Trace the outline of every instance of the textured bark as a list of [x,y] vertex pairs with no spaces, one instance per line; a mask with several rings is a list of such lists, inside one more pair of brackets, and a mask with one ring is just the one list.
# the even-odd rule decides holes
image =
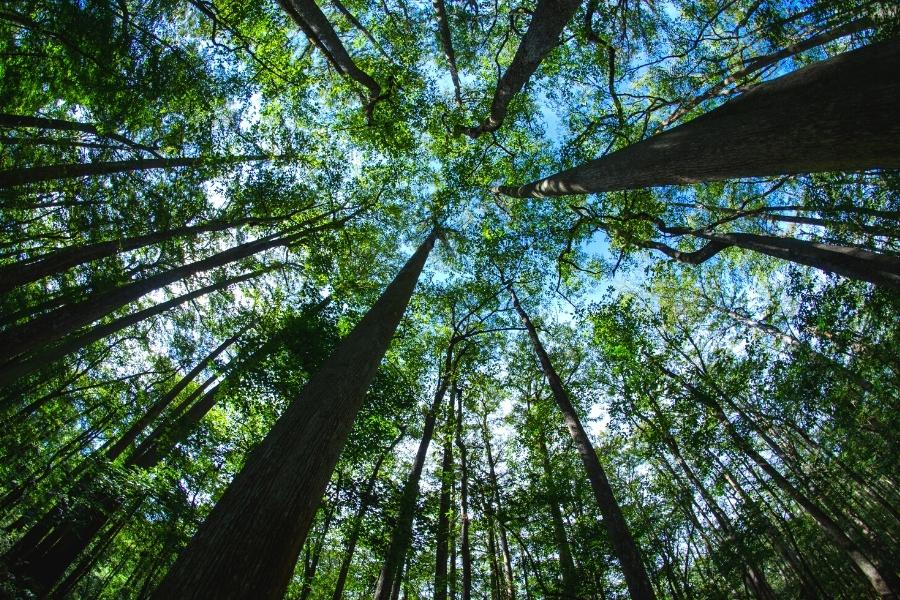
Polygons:
[[203,233],[220,231],[262,221],[258,219],[238,219],[228,222],[212,222],[200,225],[180,227],[135,237],[64,248],[52,252],[34,259],[13,264],[0,266],[0,294],[17,287],[67,270],[78,265],[115,255],[120,253],[145,247],[176,238]]
[[545,485],[548,495],[548,505],[551,515],[555,543],[559,560],[560,575],[562,584],[561,595],[570,600],[578,598],[577,573],[573,559],[555,489],[556,485],[553,478],[549,452],[546,442],[546,432],[541,427],[539,438],[539,448],[541,455],[541,462],[544,475]]
[[412,536],[412,530],[417,500],[419,495],[419,484],[436,423],[437,416],[453,375],[454,356],[453,352],[455,343],[451,341],[448,345],[444,359],[442,373],[433,401],[426,415],[422,436],[411,470],[402,493],[397,521],[374,594],[375,600],[389,600],[393,588],[399,581],[403,558],[407,555]]
[[687,123],[593,161],[522,186],[500,186],[497,192],[516,197],[540,197],[592,193],[740,178],[831,171],[849,171],[900,167],[900,121],[893,116],[900,113],[900,37],[827,59],[757,86],[735,99]]
[[374,466],[371,474],[361,494],[359,507],[354,516],[352,528],[348,537],[345,551],[339,571],[332,600],[342,600],[344,588],[349,570],[362,527],[364,517],[372,503],[374,488],[383,462],[405,435],[402,431],[400,434],[386,450],[380,454]]
[[381,87],[373,78],[357,66],[343,45],[332,26],[314,0],[279,0],[282,7],[320,49],[329,61],[338,72],[349,77],[368,89],[370,102],[377,100],[381,95]]
[[453,399],[451,395],[451,404],[447,413],[448,417],[443,447],[441,470],[441,482],[437,533],[436,534],[436,558],[434,592],[434,600],[447,600],[448,574],[448,542],[450,529],[451,491],[454,475],[453,446],[452,437],[453,409],[452,405]]
[[512,287],[508,286],[514,307],[528,332],[533,347],[567,426],[587,472],[588,477],[616,555],[619,560],[631,597],[636,600],[651,599],[655,597],[652,585],[644,567],[641,553],[631,534],[604,470],[572,404],[570,398],[549,358],[529,317],[522,307]]
[[[12,361],[0,366],[0,388],[10,384],[19,378],[51,364],[67,355],[103,338],[107,337],[127,327],[153,317],[191,300],[226,288],[237,283],[251,279],[265,273],[265,269],[226,279],[218,283],[198,289],[175,298],[97,326],[82,334],[69,337],[58,344],[37,352],[21,360]],[[40,408],[36,402],[28,407],[29,414]],[[45,396],[44,401],[52,399]]]
[[532,15],[531,22],[519,45],[511,63],[500,79],[494,93],[490,113],[478,126],[462,129],[461,132],[474,139],[485,133],[496,131],[503,123],[511,100],[527,83],[542,61],[559,43],[561,33],[581,3],[577,0],[539,0]]
[[212,598],[226,600],[235,598],[280,600],[288,584],[314,515],[367,390],[405,310],[436,237],[434,231],[413,255],[375,304],[304,387],[299,396],[281,416],[259,447],[252,452],[243,469],[235,478],[154,594],[158,600]]
[[44,344],[55,341],[99,319],[153,291],[200,272],[211,270],[254,255],[263,251],[296,242],[304,236],[305,232],[286,235],[272,235],[225,250],[207,258],[170,269],[107,291],[95,292],[80,302],[66,305],[48,313],[35,318],[27,323],[0,333],[0,360],[8,360],[37,348]]
[[458,106],[462,106],[462,102],[460,82],[458,72],[455,53],[452,42],[452,37],[448,17],[444,0],[432,0],[432,5],[434,9],[438,25],[438,36],[441,43],[442,49],[448,62],[448,66],[451,78],[454,88],[454,95]]
[[855,567],[869,582],[876,593],[885,598],[895,598],[900,591],[897,579],[888,566],[881,565],[864,551],[819,504],[808,497],[789,481],[744,438],[736,429],[715,399],[664,368],[664,372],[690,392],[691,396],[708,407],[737,447],[772,479],[779,489],[804,509],[830,538],[838,548],[846,553]]
[[468,501],[468,471],[467,454],[463,432],[463,402],[461,389],[454,389],[457,405],[456,442],[459,453],[460,474],[461,532],[461,546],[460,551],[462,567],[461,600],[471,600],[472,576],[472,565],[469,529],[470,523]]

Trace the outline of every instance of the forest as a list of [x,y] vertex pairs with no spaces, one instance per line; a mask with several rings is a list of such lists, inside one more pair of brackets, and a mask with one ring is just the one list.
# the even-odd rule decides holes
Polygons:
[[6,0],[0,4],[0,600],[359,600],[900,599],[900,4],[885,0]]

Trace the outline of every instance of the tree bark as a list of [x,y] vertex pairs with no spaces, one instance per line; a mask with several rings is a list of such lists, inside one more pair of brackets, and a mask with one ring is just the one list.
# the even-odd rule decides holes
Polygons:
[[0,360],[8,360],[66,336],[81,327],[97,320],[153,291],[200,272],[211,270],[254,255],[266,250],[291,244],[302,238],[306,232],[283,235],[272,235],[225,250],[207,258],[167,270],[134,282],[128,283],[108,291],[95,292],[80,302],[66,305],[48,313],[35,318],[27,323],[0,333]]
[[636,600],[655,598],[652,585],[644,567],[642,556],[622,513],[604,470],[573,406],[560,378],[550,360],[529,317],[522,307],[511,285],[507,287],[515,309],[526,328],[545,375],[587,472],[588,477],[616,555],[619,560],[631,597]]
[[384,452],[380,454],[367,481],[360,498],[360,504],[354,518],[352,528],[347,540],[346,548],[339,572],[332,600],[342,600],[347,577],[358,540],[362,529],[363,519],[372,502],[374,489],[383,462],[405,435],[405,431],[401,433]]
[[515,600],[515,582],[513,574],[511,554],[500,500],[499,487],[491,444],[491,438],[487,422],[487,412],[482,417],[482,433],[489,467],[488,472],[491,495],[488,502],[493,504],[493,511],[497,518],[498,535],[503,561],[503,579],[504,587],[502,597],[506,600]]
[[539,445],[546,489],[548,494],[548,505],[551,515],[555,543],[559,560],[560,575],[562,584],[561,595],[568,600],[578,599],[577,571],[573,560],[569,543],[556,492],[556,484],[553,478],[549,452],[546,441],[546,431],[540,426]]
[[900,590],[895,577],[891,572],[890,568],[879,564],[874,560],[855,542],[846,533],[839,525],[825,510],[795,487],[738,432],[716,400],[663,367],[665,373],[685,388],[692,396],[710,409],[736,447],[761,468],[784,493],[804,509],[832,540],[838,548],[847,554],[858,571],[865,576],[875,591],[881,596],[887,598],[896,597]]
[[181,237],[202,233],[222,231],[250,223],[260,222],[260,219],[240,219],[230,222],[212,222],[200,225],[180,227],[134,237],[63,248],[33,259],[8,265],[0,266],[0,293],[4,293],[17,287],[67,270],[78,265]]
[[[103,338],[107,337],[127,327],[153,317],[191,300],[228,287],[264,274],[269,269],[264,269],[226,279],[218,283],[198,289],[175,298],[97,326],[80,335],[72,336],[55,345],[20,360],[14,360],[0,366],[0,388],[7,386],[18,379],[35,371],[50,365],[67,355]],[[34,403],[28,407],[29,413],[34,412],[39,406]]]
[[349,77],[365,87],[369,92],[369,100],[372,104],[381,96],[382,92],[380,85],[369,75],[357,66],[349,54],[324,14],[314,0],[278,0],[282,7],[320,49],[329,61],[338,72]]
[[668,185],[680,185],[719,180],[828,171],[850,171],[900,167],[900,121],[892,116],[900,113],[900,37],[830,58],[757,86],[737,98],[689,122],[611,154],[529,184],[518,186],[501,186],[495,191],[514,197],[538,197],[593,193]]
[[460,474],[460,496],[461,510],[460,514],[461,524],[461,546],[460,551],[462,567],[461,600],[471,600],[472,582],[472,567],[469,528],[470,524],[468,500],[468,473],[467,454],[463,432],[463,407],[462,390],[454,387],[454,391],[456,395],[457,409],[456,442],[459,452]]
[[561,33],[581,3],[577,0],[539,0],[533,12],[530,24],[518,47],[511,63],[499,81],[495,90],[489,115],[476,127],[462,128],[461,132],[474,139],[485,133],[496,131],[503,123],[511,100],[527,83],[542,61],[559,43]]
[[443,50],[448,63],[448,67],[454,88],[454,96],[458,106],[462,106],[461,88],[456,61],[456,55],[453,47],[451,30],[444,0],[432,0],[432,5],[434,9],[438,26],[438,36]]
[[413,523],[419,491],[419,484],[436,423],[437,416],[453,376],[455,338],[448,343],[443,363],[443,374],[438,384],[432,404],[427,412],[419,447],[408,478],[402,493],[397,521],[374,594],[375,600],[390,600],[391,591],[399,580],[403,557],[407,554],[411,540]]
[[453,429],[451,425],[454,421],[453,399],[451,395],[451,401],[447,413],[447,423],[444,440],[441,470],[441,483],[438,520],[438,526],[436,536],[436,557],[434,595],[434,600],[447,600],[448,578],[447,572],[448,562],[448,543],[450,530],[451,490],[454,477],[453,444],[452,437]]
[[437,235],[436,231],[430,234],[369,311],[304,387],[299,396],[283,414],[258,448],[251,453],[243,469],[235,478],[154,594],[158,600],[212,598],[223,600],[238,598],[280,600],[290,580],[297,557],[307,536],[311,522],[369,385],[402,317]]

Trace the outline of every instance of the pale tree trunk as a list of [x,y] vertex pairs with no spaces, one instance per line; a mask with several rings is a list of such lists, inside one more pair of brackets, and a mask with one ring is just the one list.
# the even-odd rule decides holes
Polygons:
[[251,597],[281,600],[331,474],[349,434],[364,397],[406,308],[437,235],[437,231],[431,233],[351,333],[344,339],[278,420],[263,442],[249,456],[243,469],[235,478],[154,594],[157,600],[204,598],[214,595],[220,600]]
[[542,61],[559,43],[561,33],[581,3],[577,0],[539,0],[532,14],[530,24],[518,47],[511,63],[499,81],[495,90],[489,115],[476,127],[462,128],[461,132],[474,139],[485,133],[496,131],[502,124],[506,116],[510,102],[517,93],[523,89]]
[[608,155],[526,185],[497,187],[497,192],[516,197],[539,197],[594,193],[668,185],[683,185],[709,181],[830,171],[852,171],[900,167],[900,120],[891,115],[900,114],[900,37],[824,60],[757,86],[728,103],[689,122]]
[[596,500],[602,515],[615,553],[620,563],[631,597],[636,600],[651,599],[655,597],[652,585],[644,567],[642,556],[622,513],[611,486],[587,434],[556,371],[551,362],[529,317],[522,307],[512,287],[508,286],[514,307],[528,332],[533,347],[539,359],[541,367],[549,383],[555,399],[563,415],[565,422],[585,467]]

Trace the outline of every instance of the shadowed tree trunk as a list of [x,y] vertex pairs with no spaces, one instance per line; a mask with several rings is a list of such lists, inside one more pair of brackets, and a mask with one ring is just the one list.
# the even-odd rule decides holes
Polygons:
[[541,367],[549,383],[557,404],[562,412],[567,426],[587,472],[588,477],[616,555],[619,560],[631,597],[636,600],[651,599],[655,597],[652,585],[644,567],[640,551],[631,534],[602,466],[561,381],[547,354],[529,317],[522,307],[511,285],[507,287],[515,309],[527,330],[534,349],[539,359]]
[[405,435],[402,430],[398,436],[385,451],[380,454],[361,494],[359,507],[354,517],[352,528],[347,540],[344,556],[339,571],[334,593],[333,600],[342,600],[344,588],[349,570],[362,527],[365,515],[372,503],[374,488],[383,462]]
[[150,170],[207,165],[212,166],[245,162],[269,160],[269,156],[243,156],[220,158],[168,158],[136,159],[108,162],[60,164],[19,168],[0,171],[0,189],[21,185],[61,179],[70,179],[91,176],[100,176],[126,172],[138,172]]
[[59,339],[83,326],[93,322],[153,291],[195,274],[223,266],[270,249],[295,243],[311,232],[310,230],[285,234],[276,234],[245,243],[200,260],[167,270],[107,291],[96,292],[77,303],[65,305],[49,313],[39,316],[24,324],[0,333],[0,359],[7,360],[30,351],[42,345]]
[[438,25],[438,36],[441,43],[442,49],[448,62],[448,68],[454,88],[454,95],[458,106],[462,106],[462,101],[460,84],[455,53],[452,42],[452,37],[448,17],[444,0],[432,0],[432,5],[434,9]]
[[339,455],[347,439],[364,396],[405,310],[437,235],[434,230],[417,250],[374,305],[304,387],[299,396],[286,410],[260,445],[250,455],[242,471],[237,475],[154,594],[157,600],[204,598],[215,597],[219,600],[234,598],[281,599],[292,575],[296,561]]
[[455,423],[452,393],[448,408],[444,434],[443,452],[441,470],[441,482],[437,533],[436,534],[436,557],[434,595],[434,600],[447,600],[448,576],[447,572],[448,562],[448,544],[450,528],[451,491],[455,474],[452,447],[453,449],[453,427]]
[[491,496],[488,502],[493,504],[493,509],[497,519],[498,536],[503,560],[503,592],[502,597],[506,600],[515,600],[515,582],[512,567],[512,562],[505,522],[503,518],[503,508],[500,497],[499,486],[491,444],[491,437],[487,421],[487,411],[482,416],[482,432],[488,464],[488,473]]
[[137,143],[126,137],[110,132],[102,132],[95,124],[70,121],[61,119],[9,114],[0,114],[0,127],[7,128],[29,128],[46,129],[62,131],[75,131],[108,138],[135,149],[156,154],[156,149]]
[[0,294],[17,287],[67,270],[75,266],[180,237],[210,232],[217,232],[249,224],[258,224],[278,220],[244,218],[226,222],[212,222],[199,225],[180,227],[135,237],[94,243],[81,246],[66,247],[32,259],[0,267]]
[[459,129],[473,140],[484,133],[496,131],[503,123],[511,100],[528,82],[542,61],[559,43],[561,33],[580,5],[580,0],[539,0],[532,14],[530,24],[518,47],[511,63],[497,84],[492,101],[490,113],[478,126]]
[[460,514],[461,524],[461,545],[460,552],[462,565],[461,600],[471,600],[472,574],[471,554],[469,530],[470,525],[468,499],[468,471],[467,454],[463,432],[463,410],[462,389],[455,389],[457,407],[456,442],[459,453],[460,475],[460,496],[461,510]]
[[831,171],[849,171],[900,167],[900,121],[893,116],[900,113],[900,38],[895,38],[816,63],[774,80],[759,85],[735,99],[687,123],[603,157],[523,186],[499,186],[497,192],[516,197],[540,197],[592,193],[667,185],[680,185],[727,179]]
[[546,432],[543,426],[539,426],[538,443],[546,490],[548,495],[548,507],[550,511],[555,543],[559,560],[560,577],[562,586],[561,591],[562,596],[570,600],[578,597],[577,571],[572,556],[556,490],[556,484],[552,474],[552,469],[549,452],[546,441]]
[[881,565],[861,548],[821,506],[808,497],[789,481],[742,436],[730,421],[722,408],[714,398],[687,382],[664,366],[662,371],[689,392],[692,397],[705,405],[722,425],[726,433],[743,453],[762,469],[783,492],[806,511],[832,540],[836,546],[847,554],[858,571],[865,576],[875,591],[882,597],[894,599],[900,591],[900,587],[889,566]]
[[[107,337],[127,327],[153,317],[193,299],[203,296],[264,274],[269,269],[263,269],[235,277],[225,279],[218,283],[204,287],[150,307],[97,326],[82,334],[69,337],[58,344],[37,352],[23,359],[6,363],[0,367],[0,388],[10,384],[19,378],[52,364],[57,360],[90,344]],[[32,403],[22,412],[32,413],[39,408],[40,403]],[[41,399],[47,401],[52,398]]]
[[382,95],[381,87],[371,76],[357,66],[349,54],[330,23],[314,0],[279,0],[280,5],[291,17],[317,47],[322,51],[326,58],[338,72],[349,77],[366,88],[369,93],[369,106],[371,107]]
[[426,415],[421,441],[409,476],[402,492],[397,521],[374,594],[375,600],[388,600],[394,586],[399,580],[403,557],[407,554],[411,540],[413,523],[419,491],[419,483],[427,454],[435,428],[437,416],[451,381],[454,376],[453,372],[455,364],[459,357],[453,355],[456,342],[455,336],[448,344],[442,367],[442,374],[432,403]]

